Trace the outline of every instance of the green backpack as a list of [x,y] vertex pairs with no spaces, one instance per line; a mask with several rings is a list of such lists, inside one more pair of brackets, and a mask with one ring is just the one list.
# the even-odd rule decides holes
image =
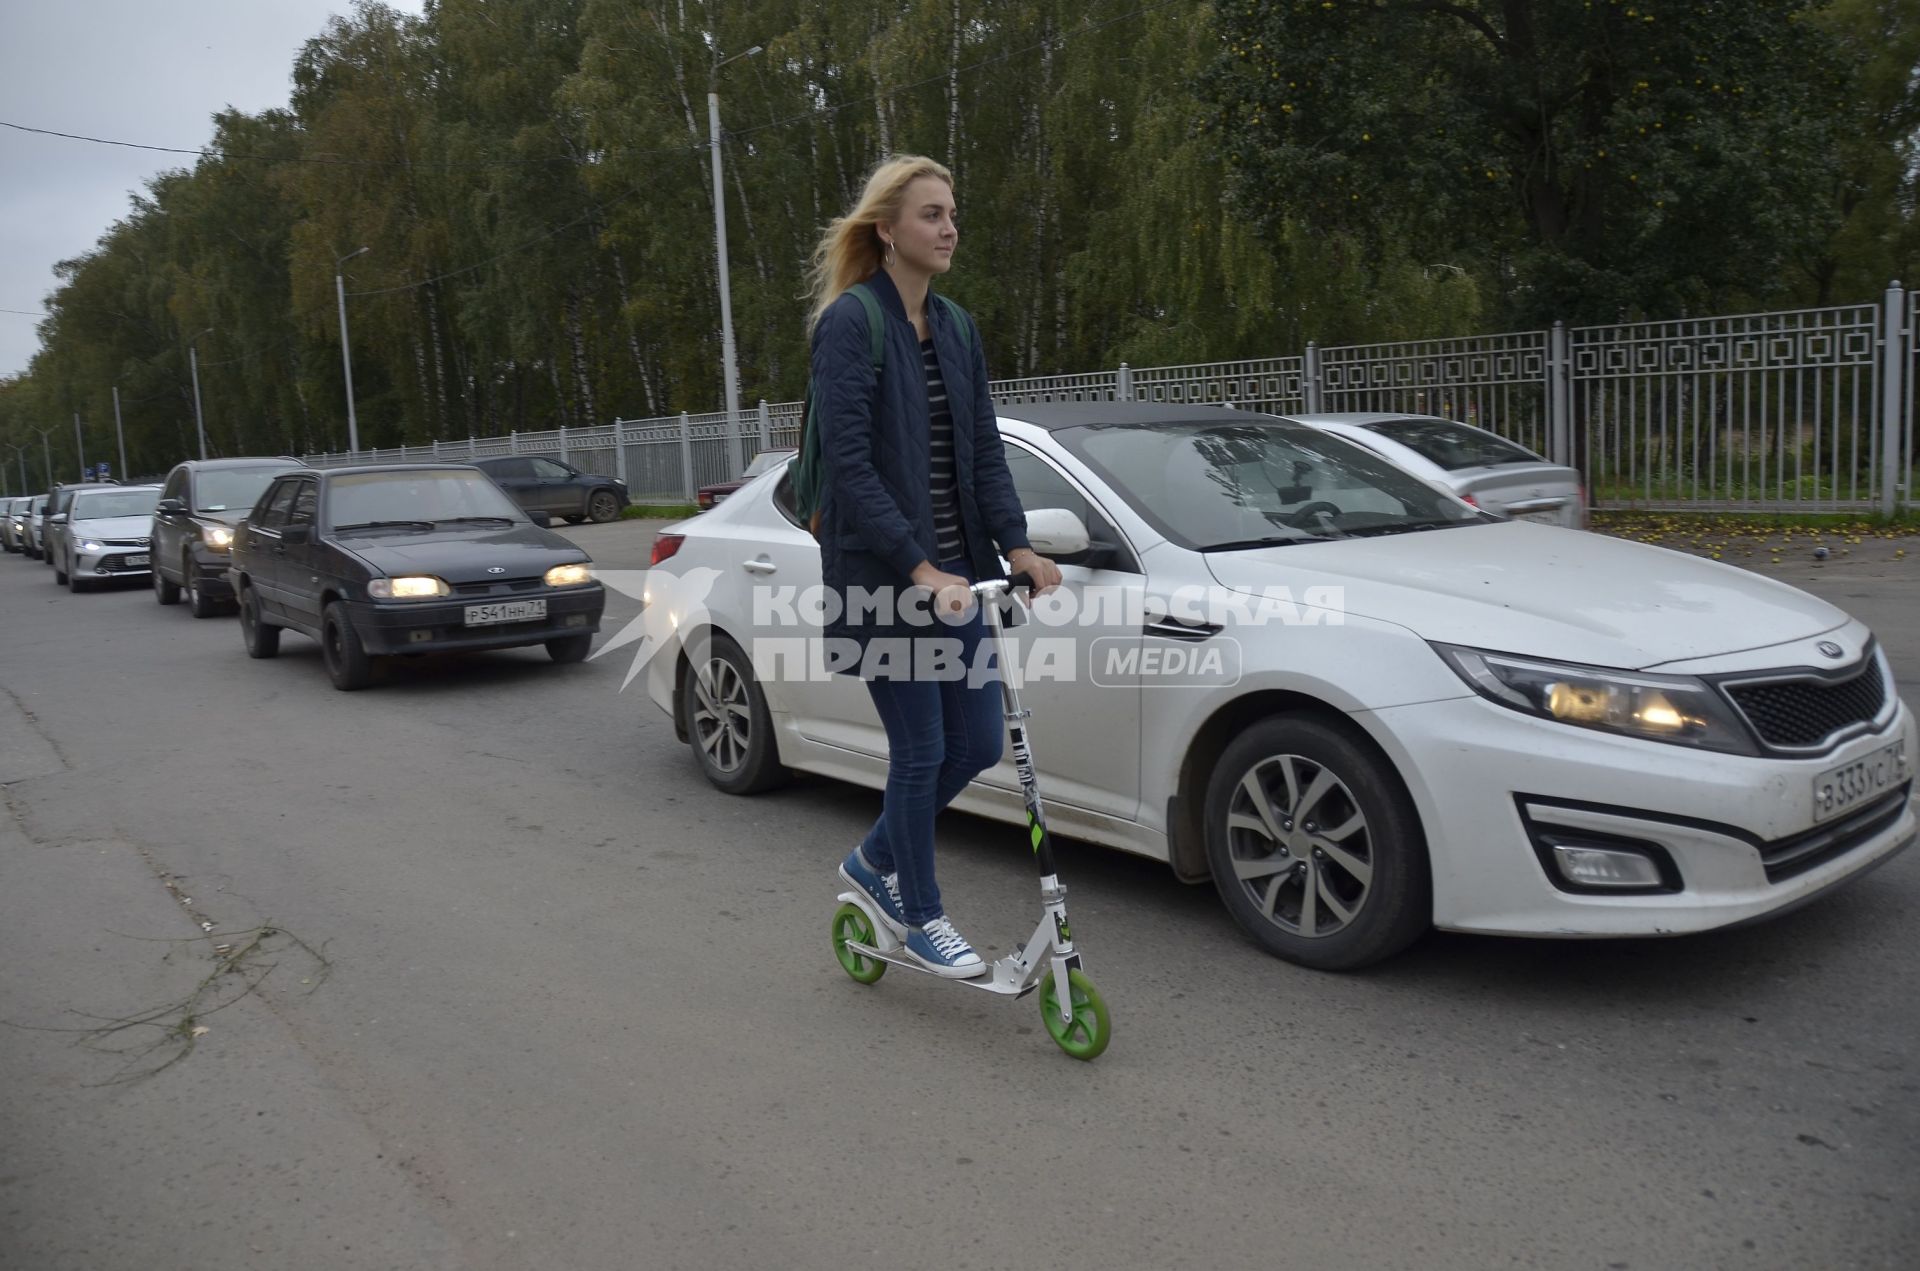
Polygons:
[[[826,485],[825,463],[821,451],[819,422],[816,416],[816,400],[809,382],[803,409],[802,436],[794,476],[794,503],[799,517],[817,539]],[[865,283],[856,283],[848,289],[860,302],[866,313],[869,331],[869,358],[875,373],[876,387],[885,362],[885,324],[877,297]],[[952,319],[961,330],[963,343],[970,353],[972,348],[972,327],[956,302],[938,293],[930,293],[943,303]]]

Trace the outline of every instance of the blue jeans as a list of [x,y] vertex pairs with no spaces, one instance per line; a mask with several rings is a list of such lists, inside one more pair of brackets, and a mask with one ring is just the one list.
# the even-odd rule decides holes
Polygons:
[[[1000,761],[1004,742],[1003,704],[997,677],[972,684],[964,673],[958,680],[872,679],[865,681],[888,737],[889,765],[882,814],[860,844],[868,863],[881,875],[897,871],[905,922],[918,927],[944,914],[934,868],[934,819],[974,777]],[[932,638],[958,639],[963,667],[971,668],[982,640],[990,639],[983,614],[978,609],[966,623],[950,626],[939,622],[929,633]],[[942,563],[942,570],[972,579],[972,571],[964,560]]]

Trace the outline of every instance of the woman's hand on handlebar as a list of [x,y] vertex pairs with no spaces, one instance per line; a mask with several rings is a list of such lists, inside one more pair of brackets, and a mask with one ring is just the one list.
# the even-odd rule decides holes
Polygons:
[[958,617],[964,615],[974,603],[970,585],[964,577],[942,571],[931,563],[923,561],[912,573],[912,583],[933,593],[930,609],[937,616]]
[[1008,555],[1009,562],[1013,571],[1027,574],[1032,582],[1031,596],[1042,595],[1060,585],[1063,579],[1060,569],[1053,561],[1038,554],[1029,548],[1017,548]]

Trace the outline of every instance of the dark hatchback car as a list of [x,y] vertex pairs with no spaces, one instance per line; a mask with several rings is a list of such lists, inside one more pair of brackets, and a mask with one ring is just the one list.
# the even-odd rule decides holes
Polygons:
[[230,575],[247,652],[258,659],[276,655],[283,627],[318,640],[330,679],[341,690],[365,687],[377,656],[544,645],[555,662],[578,662],[587,656],[604,607],[605,589],[592,578],[589,555],[515,506],[490,479],[469,465],[424,464],[295,471],[278,477],[236,528],[230,552]]
[[585,521],[604,523],[617,520],[629,502],[628,486],[618,479],[585,472],[568,463],[541,456],[516,455],[481,459],[474,463],[527,511],[542,511],[575,524]]
[[175,466],[166,479],[152,519],[152,583],[156,600],[162,605],[175,605],[186,591],[194,618],[212,617],[229,607],[233,598],[227,578],[228,554],[234,528],[276,476],[303,467],[297,459],[264,457],[185,461]]
[[781,449],[761,452],[750,463],[738,479],[700,487],[696,492],[696,503],[698,508],[703,511],[721,502],[748,482],[767,471],[788,461],[798,453],[795,449]]

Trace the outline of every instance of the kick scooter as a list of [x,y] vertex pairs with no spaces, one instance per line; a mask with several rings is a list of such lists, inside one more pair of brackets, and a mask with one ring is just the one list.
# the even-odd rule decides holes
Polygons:
[[[999,602],[1015,588],[1031,586],[1028,575],[1020,573],[971,585],[972,592],[984,609],[994,642],[1007,725],[1027,813],[1029,840],[1040,877],[1042,916],[1025,946],[990,963],[986,971],[972,978],[943,978],[944,982],[1019,999],[1039,988],[1041,1013],[1049,1035],[1068,1056],[1090,1061],[1104,1052],[1111,1038],[1111,1022],[1104,1000],[1080,968],[1082,962],[1072,943],[1065,904],[1066,889],[1058,880],[1024,723],[1031,713],[1021,708],[1016,681],[1017,669],[1008,656]],[[873,985],[891,965],[930,974],[906,953],[904,945],[877,916],[871,899],[859,891],[842,892],[831,925],[833,949],[842,968],[856,982]]]

